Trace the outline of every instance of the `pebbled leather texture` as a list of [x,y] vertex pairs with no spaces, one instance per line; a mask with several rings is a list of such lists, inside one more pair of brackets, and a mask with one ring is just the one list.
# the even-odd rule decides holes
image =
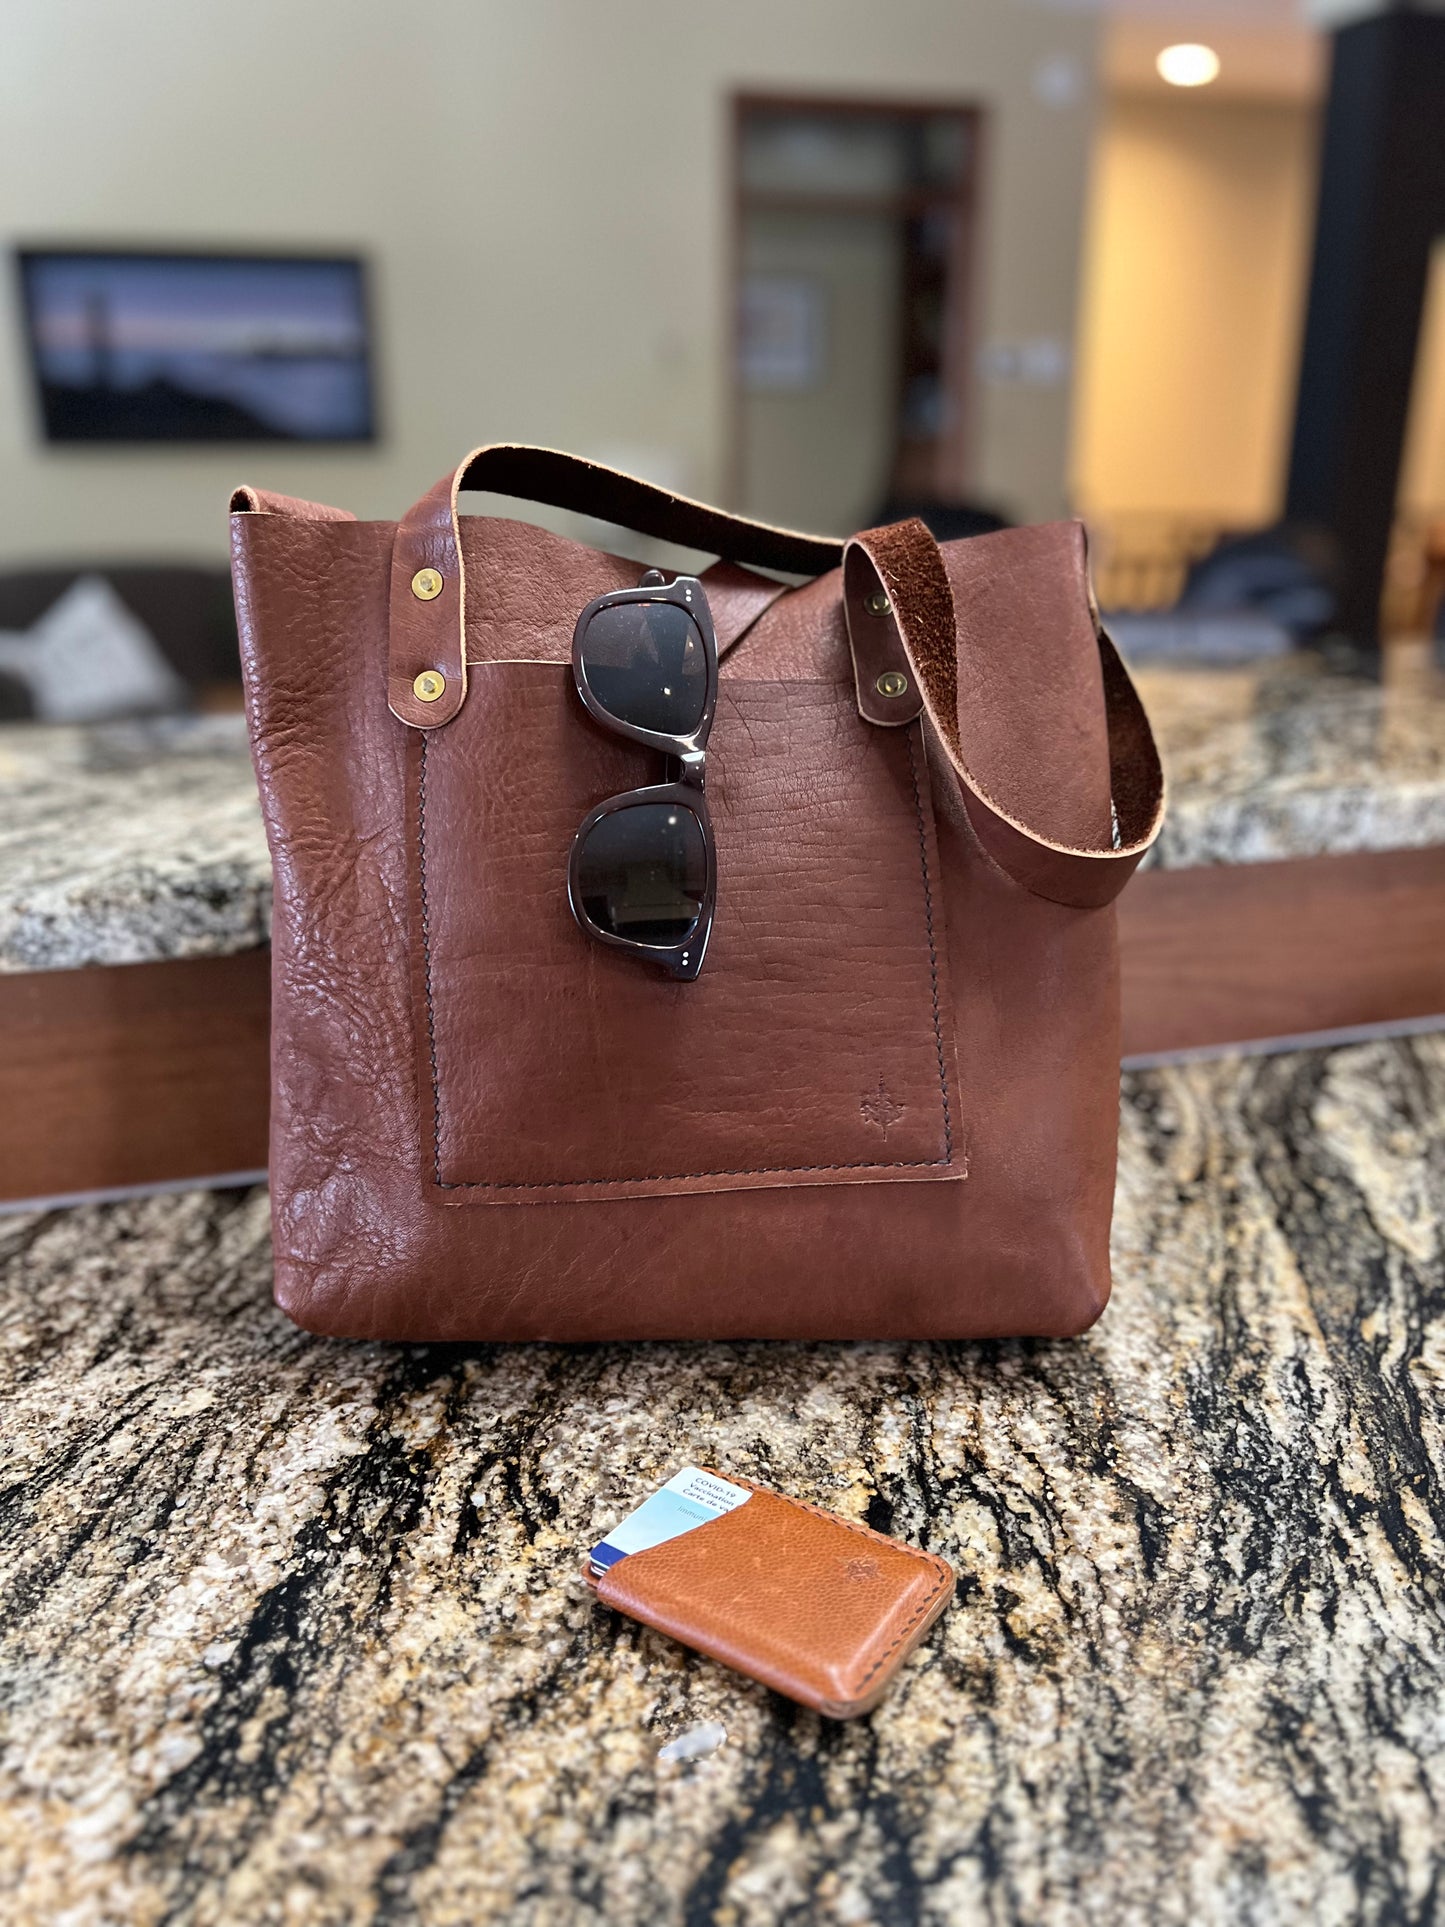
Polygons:
[[943,1559],[728,1473],[730,1482],[749,1487],[752,1496],[734,1509],[667,1542],[621,1559],[600,1576],[586,1575],[602,1602],[832,1718],[851,1718],[876,1706],[906,1660],[945,1610],[954,1590],[954,1572]]
[[[591,596],[637,581],[637,566],[512,520],[461,518],[468,698],[446,726],[411,728],[388,705],[395,525],[358,522],[246,491],[232,523],[251,738],[274,863],[271,1177],[278,1300],[301,1325],[335,1335],[412,1340],[1051,1335],[1080,1331],[1105,1305],[1117,1118],[1117,963],[1112,902],[1068,904],[1032,888],[1015,851],[986,843],[988,821],[931,721],[874,729],[857,714],[839,567],[793,589],[727,561],[706,576],[724,653],[710,805],[722,828],[716,946],[698,983],[681,986],[583,940],[565,910],[565,843],[586,805],[648,776],[649,756],[591,728],[565,672],[575,614]],[[1096,855],[1115,809],[1133,823],[1155,793],[1147,722],[1091,625],[1077,532],[1019,531],[935,550],[957,619],[957,734],[977,783],[1019,828],[1026,850],[1076,849],[1116,887],[1133,863]],[[970,610],[999,573],[986,622]]]

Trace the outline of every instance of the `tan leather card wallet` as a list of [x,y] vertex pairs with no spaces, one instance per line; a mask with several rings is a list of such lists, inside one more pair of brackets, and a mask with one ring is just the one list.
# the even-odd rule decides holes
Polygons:
[[621,1559],[600,1576],[588,1569],[587,1576],[602,1602],[832,1718],[848,1718],[873,1709],[904,1662],[943,1613],[954,1590],[954,1572],[946,1561],[808,1504],[789,1499],[730,1472],[716,1475],[750,1490],[749,1500],[679,1536]]

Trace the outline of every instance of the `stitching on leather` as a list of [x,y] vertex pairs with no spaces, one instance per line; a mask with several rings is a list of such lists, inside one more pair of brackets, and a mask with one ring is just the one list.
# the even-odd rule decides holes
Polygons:
[[433,1153],[433,1183],[437,1189],[493,1191],[623,1187],[656,1182],[678,1183],[714,1179],[780,1175],[809,1175],[827,1172],[945,1168],[953,1161],[953,1141],[943,1041],[931,888],[927,858],[926,832],[913,732],[907,738],[915,812],[917,818],[929,953],[933,1025],[943,1110],[945,1151],[940,1159],[842,1162],[797,1166],[755,1167],[687,1173],[660,1173],[621,1178],[570,1178],[558,1180],[443,1180],[440,1174],[441,1109],[439,1072],[436,1053],[426,862],[425,815],[428,734],[422,731],[419,791],[419,869],[427,1024],[434,1116]]
[[946,1572],[940,1576],[939,1583],[923,1598],[918,1607],[890,1644],[880,1655],[858,1683],[857,1691],[859,1695],[864,1693],[875,1676],[910,1635],[934,1604],[939,1596],[952,1581],[952,1574]]
[[688,1173],[660,1173],[621,1178],[570,1178],[562,1180],[503,1181],[499,1180],[437,1181],[438,1188],[468,1190],[576,1188],[637,1185],[655,1182],[679,1183],[705,1179],[777,1175],[803,1175],[815,1173],[871,1170],[886,1171],[945,1167],[951,1160],[946,1157],[935,1160],[815,1164],[806,1166],[756,1167]]
[[426,775],[429,734],[422,731],[419,791],[419,866],[428,1040],[432,1085],[434,1134],[433,1139],[433,1181],[440,1186],[440,1143],[441,1129],[440,1084],[436,1052],[433,1000],[428,898],[427,894],[425,817],[426,811]]
[[905,1546],[899,1541],[815,1504],[775,1492],[743,1476],[727,1475],[735,1483],[748,1486],[751,1491],[769,1493],[786,1503],[807,1511],[894,1551],[902,1550],[933,1566],[938,1574],[938,1583],[926,1594],[913,1614],[857,1684],[856,1696],[860,1696],[877,1673],[908,1636],[947,1587],[955,1583],[953,1571],[940,1556],[919,1548]]
[[[810,1513],[896,1553],[900,1552],[920,1560],[935,1571],[938,1581],[923,1597],[913,1613],[855,1686],[852,1700],[863,1697],[870,1683],[898,1649],[903,1645],[940,1598],[955,1583],[955,1575],[948,1563],[938,1555],[921,1548],[910,1546],[817,1505],[763,1486],[741,1474],[716,1474],[748,1489],[777,1499],[782,1503]],[[609,1598],[602,1589],[611,1573],[599,1581],[588,1573],[588,1582],[604,1603],[625,1612],[632,1609]]]
[[[920,851],[930,963],[933,1023],[943,1111],[945,1146],[944,1164],[952,1160],[952,1130],[941,1022],[937,959],[934,931],[932,896],[926,845],[926,830],[918,775],[915,732],[910,731],[907,740],[915,806],[919,830]],[[921,720],[917,734],[921,735]]]

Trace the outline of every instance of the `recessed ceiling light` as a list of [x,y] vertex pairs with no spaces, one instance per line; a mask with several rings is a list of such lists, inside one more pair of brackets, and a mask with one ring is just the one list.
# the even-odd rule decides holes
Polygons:
[[1181,43],[1164,48],[1157,57],[1156,68],[1161,77],[1172,86],[1195,87],[1211,84],[1220,74],[1221,62],[1216,52],[1205,44]]

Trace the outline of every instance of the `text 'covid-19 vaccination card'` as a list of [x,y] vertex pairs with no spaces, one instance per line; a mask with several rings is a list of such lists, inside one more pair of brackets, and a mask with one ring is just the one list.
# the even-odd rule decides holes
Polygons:
[[740,1506],[751,1497],[750,1491],[693,1466],[679,1472],[628,1516],[590,1551],[593,1572],[604,1572],[626,1556],[665,1543]]

